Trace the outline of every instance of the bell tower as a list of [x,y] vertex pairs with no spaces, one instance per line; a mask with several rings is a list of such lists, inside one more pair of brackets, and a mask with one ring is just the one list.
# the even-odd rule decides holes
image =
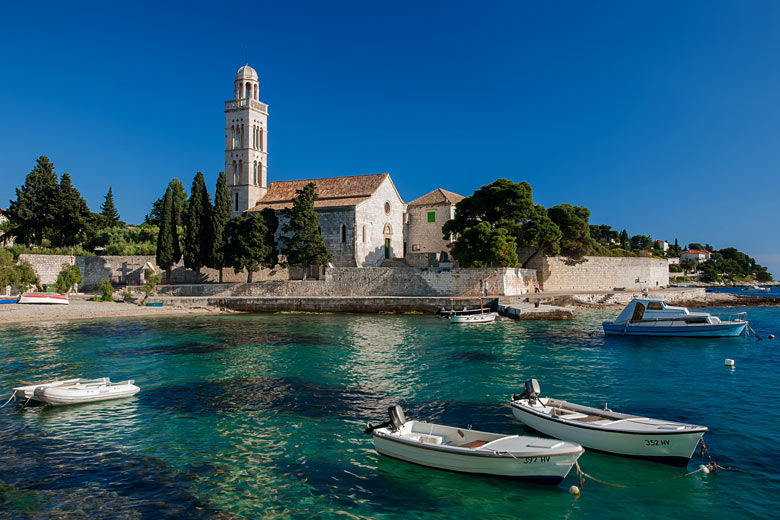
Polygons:
[[234,218],[255,205],[267,192],[267,128],[268,106],[259,101],[258,76],[254,69],[246,64],[238,69],[235,79],[233,100],[225,101],[225,171],[231,196],[232,214]]

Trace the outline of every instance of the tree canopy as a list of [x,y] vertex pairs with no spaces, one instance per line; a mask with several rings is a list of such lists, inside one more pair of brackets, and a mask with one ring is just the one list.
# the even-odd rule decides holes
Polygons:
[[270,268],[276,265],[278,261],[278,253],[274,236],[278,223],[278,219],[272,209],[267,208],[259,212],[250,212],[238,216],[229,223],[227,231],[229,239],[229,244],[226,249],[226,261],[237,273],[244,269],[248,270],[248,282],[252,282],[252,274],[262,267]]
[[475,225],[467,228],[452,247],[452,254],[459,262],[462,267],[518,267],[517,247],[515,238],[509,234],[508,230],[500,227],[493,229],[488,222],[480,222]]
[[37,159],[37,164],[27,176],[22,187],[16,189],[16,200],[10,201],[10,205],[4,212],[11,225],[8,235],[14,236],[28,245],[41,245],[54,234],[55,222],[55,210],[59,198],[58,179],[54,169],[54,165],[46,156],[42,156]]
[[207,265],[212,268],[219,269],[220,273],[220,283],[222,280],[222,268],[226,265],[225,260],[225,249],[227,241],[226,229],[230,222],[232,213],[229,189],[227,185],[227,178],[224,172],[220,172],[217,181],[213,207],[211,215],[211,222],[212,240]]
[[183,254],[185,267],[200,272],[200,267],[208,262],[212,243],[211,216],[211,203],[202,172],[197,172],[193,181],[189,203],[185,229],[184,253]]
[[560,245],[561,254],[576,259],[581,258],[592,251],[594,242],[590,236],[590,231],[589,222],[590,212],[586,207],[580,206],[573,206],[569,204],[562,204],[548,209],[549,218],[557,225],[561,232]]
[[291,266],[298,267],[304,267],[327,264],[334,258],[326,247],[319,226],[319,215],[314,208],[314,203],[317,199],[315,183],[309,183],[300,190],[296,190],[296,196],[293,200],[293,207],[285,212],[288,222],[284,224],[283,230],[288,236],[284,238],[284,245],[282,252],[286,257],[286,263]]
[[113,198],[112,187],[110,187],[101,206],[101,214],[102,226],[107,228],[121,226],[125,224],[120,219],[118,211],[115,206]]
[[[184,186],[178,178],[174,178],[169,182],[168,187],[172,189],[174,204],[174,212],[177,225],[183,225],[187,214],[188,196]],[[145,222],[156,225],[160,224],[162,217],[164,202],[162,197],[154,201],[151,212],[145,218]]]
[[169,186],[163,198],[163,209],[158,237],[156,255],[156,263],[161,267],[168,270],[181,259],[181,253],[179,243],[177,226],[175,222],[173,192],[172,188]]

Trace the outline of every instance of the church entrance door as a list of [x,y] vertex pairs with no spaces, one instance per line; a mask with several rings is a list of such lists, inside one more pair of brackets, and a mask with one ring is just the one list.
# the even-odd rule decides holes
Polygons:
[[384,241],[384,255],[385,259],[389,259],[390,257],[390,238],[385,238]]

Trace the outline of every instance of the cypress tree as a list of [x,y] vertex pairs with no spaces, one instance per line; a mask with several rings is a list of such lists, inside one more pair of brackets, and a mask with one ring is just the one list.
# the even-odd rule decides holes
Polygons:
[[43,240],[49,238],[55,228],[55,218],[54,211],[57,206],[59,196],[57,175],[54,171],[54,165],[46,156],[42,156],[37,159],[37,164],[27,176],[22,187],[16,189],[17,199],[11,201],[9,207],[2,213],[9,219],[10,229],[7,234],[16,237],[27,245],[41,244]]
[[331,261],[333,257],[326,247],[319,228],[319,215],[314,208],[314,203],[317,199],[315,183],[309,183],[300,190],[296,190],[296,196],[293,200],[293,207],[285,212],[289,222],[284,224],[283,231],[292,235],[285,239],[285,246],[282,252],[287,258],[287,264],[296,267],[308,267],[314,265],[322,265]]
[[175,221],[173,203],[173,195],[170,186],[166,191],[163,201],[163,209],[157,243],[156,262],[160,267],[166,270],[170,279],[170,269],[181,259],[177,227]]
[[201,172],[197,172],[192,185],[186,225],[184,261],[185,267],[192,269],[200,273],[200,269],[208,260],[211,247],[211,205],[209,195],[206,188],[204,176]]
[[630,250],[630,242],[628,234],[625,228],[621,233],[620,236],[620,240],[621,248],[626,250]]
[[112,192],[112,187],[110,187],[105,197],[104,203],[101,206],[101,214],[103,222],[103,226],[107,228],[120,226],[122,224],[120,220],[119,214],[114,204]]
[[84,241],[91,214],[88,205],[79,192],[72,184],[69,173],[64,173],[60,179],[58,202],[55,210],[57,245],[64,246],[76,245]]
[[226,249],[226,261],[237,273],[244,269],[248,271],[248,283],[252,282],[253,273],[257,271],[262,267],[269,268],[277,264],[278,254],[273,237],[279,222],[272,209],[266,209],[261,212],[252,212],[241,215],[231,221],[228,227],[229,244]]
[[208,266],[215,269],[219,269],[219,282],[222,283],[222,269],[226,265],[225,256],[225,250],[227,243],[227,227],[230,222],[232,213],[229,190],[227,184],[227,178],[224,172],[220,172],[217,182],[213,208],[211,215],[211,223],[212,239],[210,252]]

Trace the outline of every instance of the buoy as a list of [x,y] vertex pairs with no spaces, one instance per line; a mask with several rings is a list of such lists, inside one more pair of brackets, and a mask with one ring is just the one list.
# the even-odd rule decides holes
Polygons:
[[570,494],[576,496],[577,496],[580,494],[580,490],[578,486],[574,485],[572,485],[569,489]]
[[699,468],[703,473],[708,474],[709,474],[711,470],[710,470],[708,466],[702,465],[700,465]]
[[773,334],[771,334],[767,336],[769,337],[767,338],[771,339],[775,339],[775,335]]
[[735,363],[733,359],[727,359],[729,358],[725,359],[725,366],[735,367]]

